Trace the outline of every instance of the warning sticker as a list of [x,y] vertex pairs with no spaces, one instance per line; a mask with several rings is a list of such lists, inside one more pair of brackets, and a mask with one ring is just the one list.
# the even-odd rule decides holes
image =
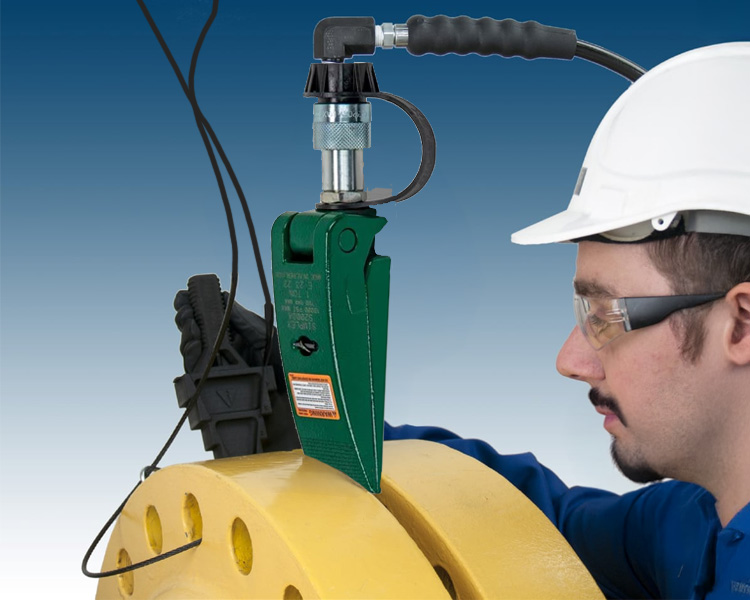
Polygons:
[[289,373],[290,387],[296,411],[298,416],[316,418],[337,420],[340,418],[333,391],[332,380],[328,375]]

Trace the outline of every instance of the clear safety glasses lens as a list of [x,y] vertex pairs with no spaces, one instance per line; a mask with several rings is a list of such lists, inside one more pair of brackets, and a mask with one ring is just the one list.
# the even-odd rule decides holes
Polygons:
[[574,309],[577,323],[587,341],[596,351],[631,329],[626,308],[623,299],[613,298],[591,299],[575,294],[574,299]]
[[590,298],[574,294],[574,307],[577,323],[587,340],[594,349],[598,350],[626,332],[656,324],[662,321],[674,312],[707,304],[725,296],[726,292],[721,293],[617,298]]

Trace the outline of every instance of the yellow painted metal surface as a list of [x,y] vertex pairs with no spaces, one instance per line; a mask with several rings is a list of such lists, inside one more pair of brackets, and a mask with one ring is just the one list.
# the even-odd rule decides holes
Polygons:
[[383,493],[376,497],[339,472],[296,451],[173,466],[154,473],[131,497],[112,532],[102,567],[106,570],[151,558],[202,536],[201,546],[125,575],[100,579],[97,599],[185,599],[264,598],[290,600],[321,598],[602,598],[589,576],[555,528],[524,496],[498,475],[474,460],[445,447],[427,442],[409,441],[385,443]]
[[507,480],[476,460],[440,444],[409,440],[385,444],[381,500],[417,543],[428,559],[451,583],[458,598],[566,599],[577,600],[603,598],[599,588],[567,542],[543,513]]
[[152,506],[158,512],[164,553],[197,537],[196,522],[202,530],[202,544],[184,553],[125,575],[101,579],[97,595],[99,599],[261,598],[265,599],[360,598],[449,598],[429,562],[401,526],[372,494],[335,469],[295,451],[167,467],[151,475],[130,498],[114,529],[103,562],[103,569],[113,569],[123,549],[133,563],[155,556]]

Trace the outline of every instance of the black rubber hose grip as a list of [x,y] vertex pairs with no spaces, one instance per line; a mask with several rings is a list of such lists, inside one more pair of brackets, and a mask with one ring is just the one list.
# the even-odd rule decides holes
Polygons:
[[453,17],[442,16],[430,17],[415,15],[408,19],[408,51],[415,56],[430,53],[441,55],[452,53],[463,55],[473,53],[485,56],[496,54],[505,57],[520,56],[527,59],[544,58],[573,59],[576,52],[577,40],[576,31],[542,25],[534,21],[519,22],[512,19],[496,20],[486,17],[479,19],[473,19],[465,16]]

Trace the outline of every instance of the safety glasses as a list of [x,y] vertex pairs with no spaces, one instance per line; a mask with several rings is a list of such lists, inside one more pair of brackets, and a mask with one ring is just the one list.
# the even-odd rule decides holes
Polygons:
[[591,298],[574,293],[574,307],[577,323],[590,345],[597,351],[618,337],[627,332],[659,323],[676,311],[696,307],[725,297],[725,293],[642,297],[610,298]]

